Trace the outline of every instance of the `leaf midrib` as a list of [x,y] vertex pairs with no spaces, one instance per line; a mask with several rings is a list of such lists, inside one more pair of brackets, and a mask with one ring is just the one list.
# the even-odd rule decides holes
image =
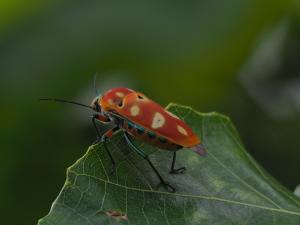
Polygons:
[[150,193],[166,195],[182,197],[186,197],[198,199],[203,199],[215,201],[219,201],[224,202],[230,204],[236,204],[245,206],[250,207],[258,208],[270,211],[273,211],[283,213],[291,214],[295,215],[300,216],[300,212],[298,212],[282,209],[269,207],[265,206],[257,205],[250,203],[239,202],[237,201],[220,198],[212,196],[199,195],[195,195],[182,193],[173,193],[155,190],[143,189],[125,186],[126,185],[119,184],[97,177],[93,175],[78,173],[74,171],[70,170],[67,172],[72,173],[76,176],[84,176],[89,177],[107,184],[115,185],[115,186],[129,190],[142,192],[145,193]]

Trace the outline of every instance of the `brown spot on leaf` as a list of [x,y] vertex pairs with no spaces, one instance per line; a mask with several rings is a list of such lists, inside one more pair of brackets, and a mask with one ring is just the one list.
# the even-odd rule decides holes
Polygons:
[[114,218],[118,220],[128,220],[127,214],[126,216],[124,213],[117,211],[111,210],[113,211],[107,211],[106,214],[109,218],[110,217]]

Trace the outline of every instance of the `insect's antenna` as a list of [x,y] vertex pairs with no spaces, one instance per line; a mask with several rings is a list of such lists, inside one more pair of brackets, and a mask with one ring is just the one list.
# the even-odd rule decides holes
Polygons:
[[45,101],[52,101],[66,103],[77,105],[88,108],[92,109],[94,108],[88,105],[83,104],[76,102],[62,99],[50,98],[43,98],[38,100]]
[[99,73],[95,73],[94,78],[94,82],[93,86],[96,96],[100,96],[99,95],[98,91],[96,87],[96,82],[98,74]]

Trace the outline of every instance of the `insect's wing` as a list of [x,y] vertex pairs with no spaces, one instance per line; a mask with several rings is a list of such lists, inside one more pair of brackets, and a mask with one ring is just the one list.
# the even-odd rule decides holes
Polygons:
[[128,95],[123,99],[123,104],[115,110],[119,113],[119,114],[133,122],[139,125],[144,127],[149,130],[151,130],[175,143],[184,147],[191,147],[200,144],[200,141],[198,137],[186,123],[173,114],[169,112],[155,102],[151,100],[142,94],[136,92]]

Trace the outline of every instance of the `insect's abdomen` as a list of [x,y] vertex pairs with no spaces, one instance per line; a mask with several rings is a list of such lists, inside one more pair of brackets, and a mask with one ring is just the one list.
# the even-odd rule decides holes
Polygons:
[[158,147],[162,149],[171,150],[177,150],[182,148],[182,146],[172,142],[164,137],[158,135],[154,132],[146,129],[132,122],[128,121],[124,121],[123,128],[129,133],[136,138],[143,141]]

